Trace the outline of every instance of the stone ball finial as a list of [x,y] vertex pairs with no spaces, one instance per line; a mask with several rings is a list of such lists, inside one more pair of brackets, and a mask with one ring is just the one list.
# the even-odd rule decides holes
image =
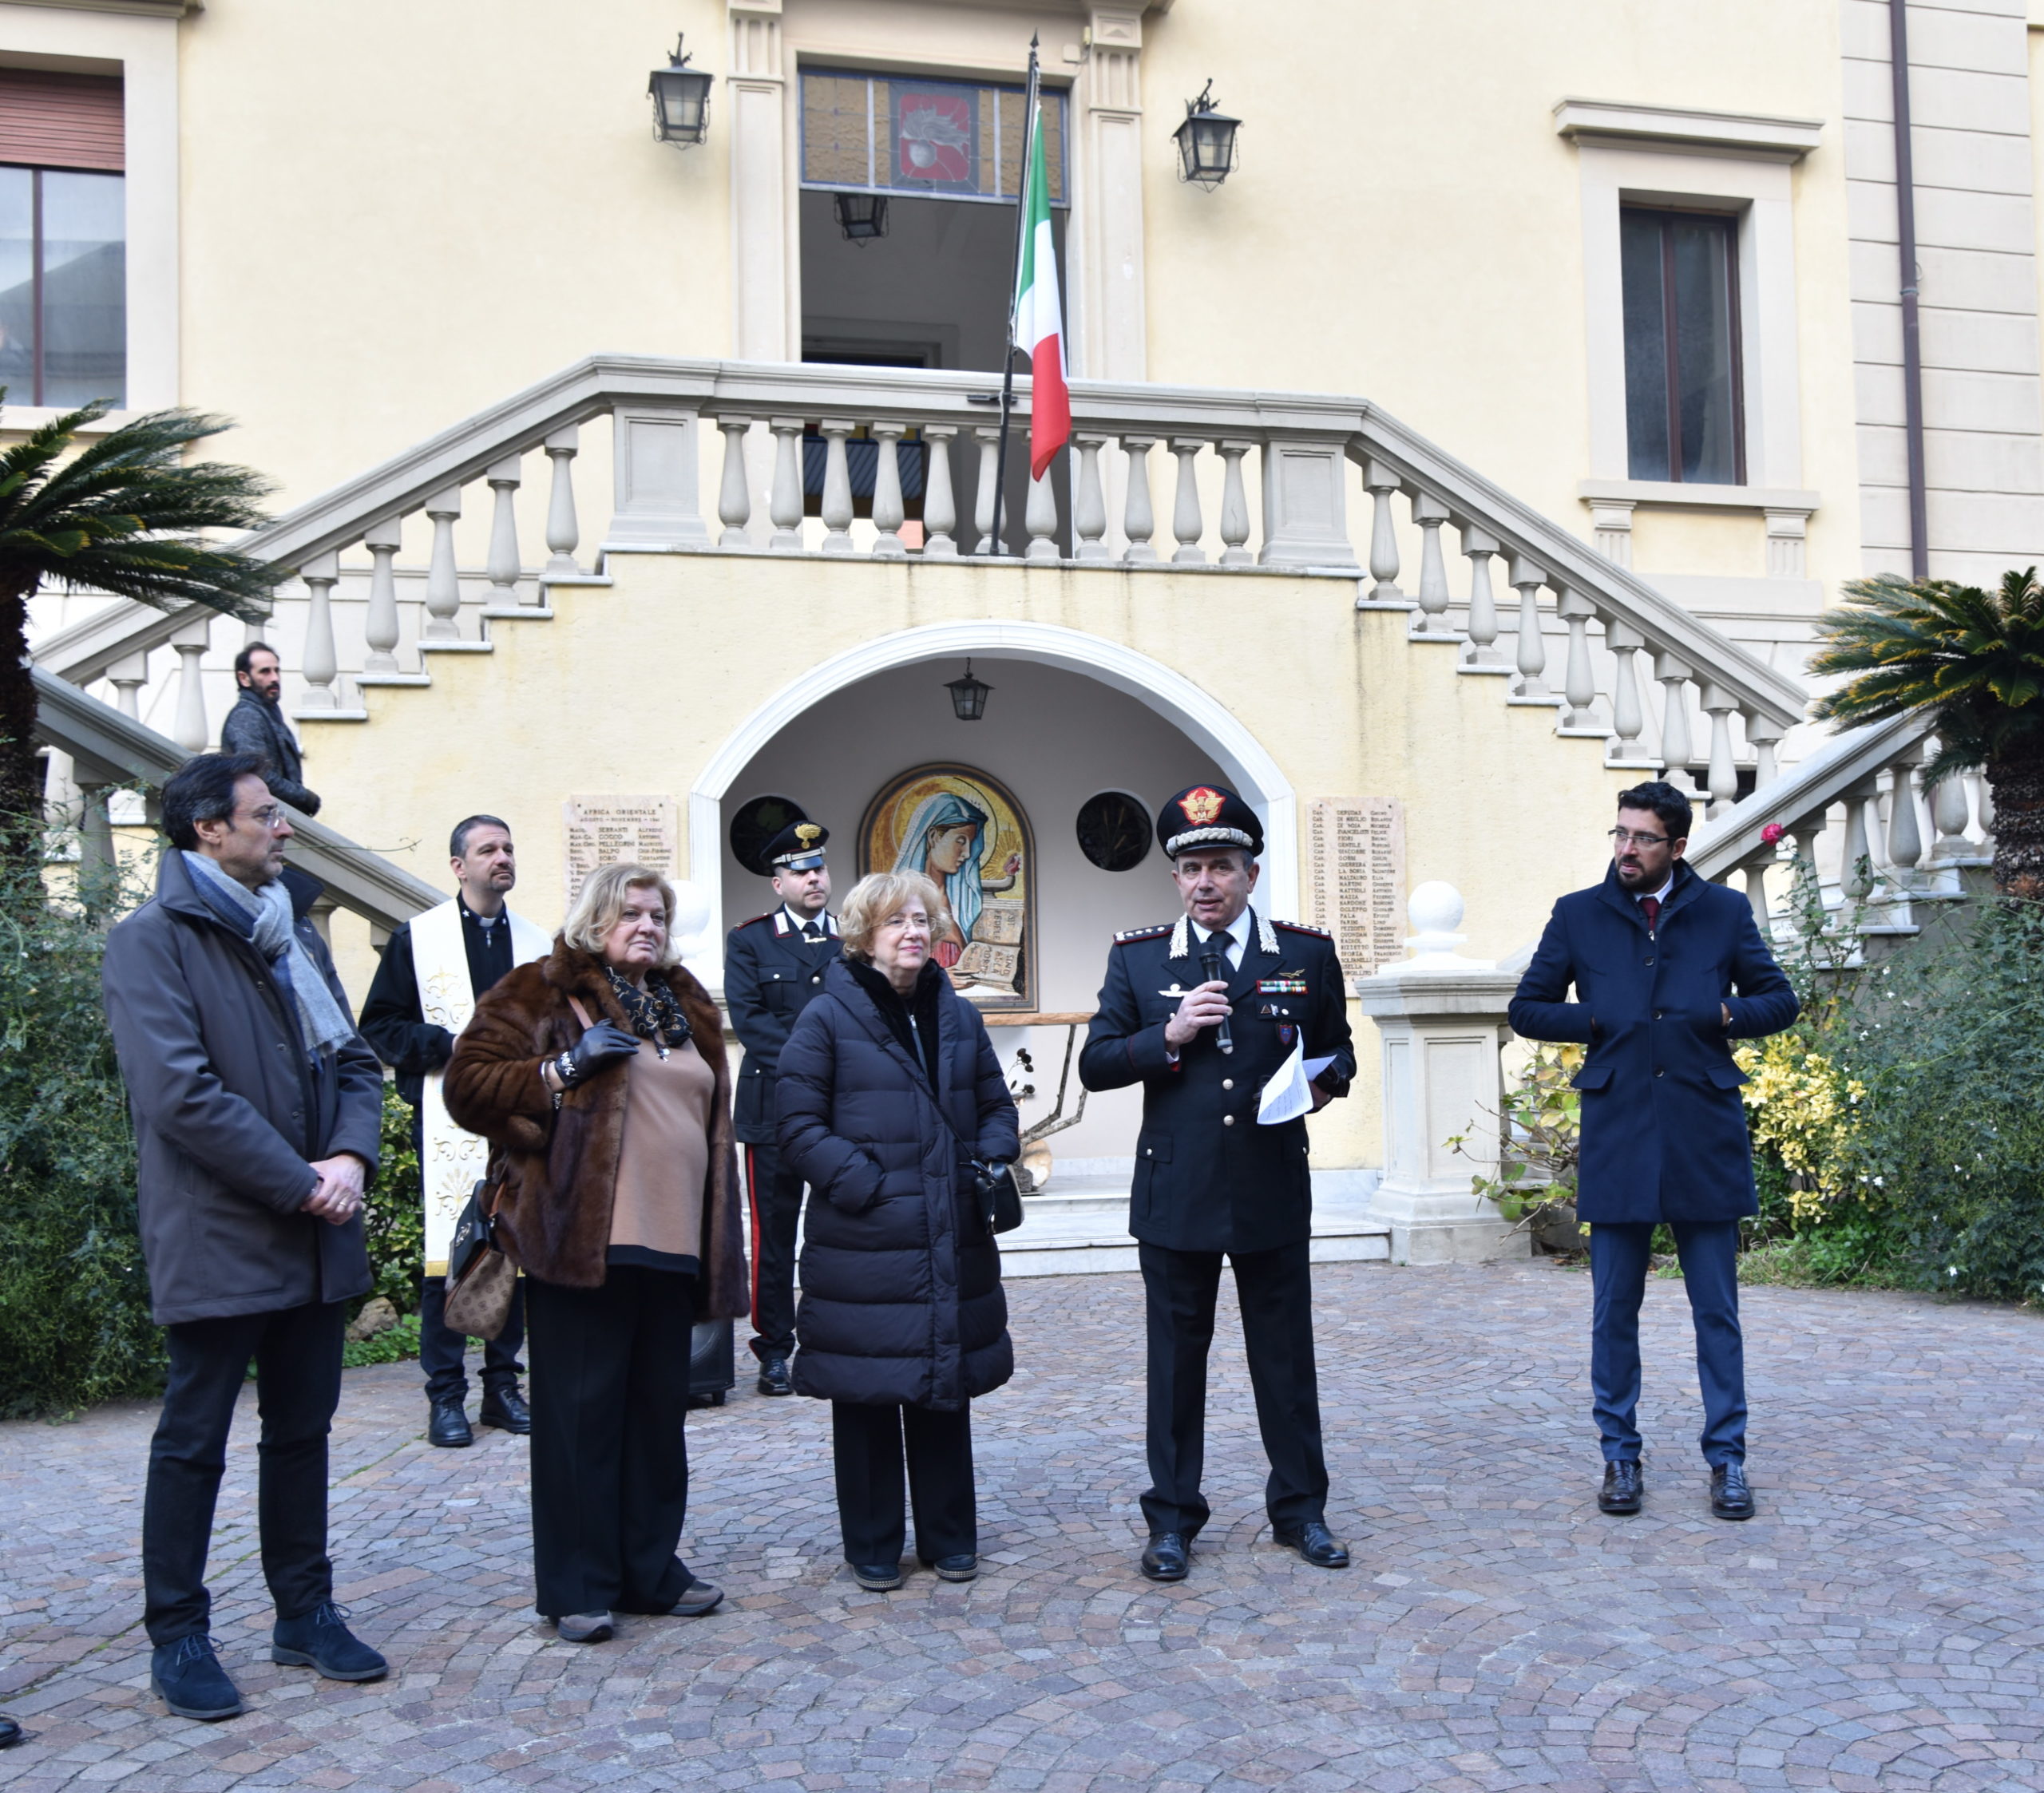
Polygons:
[[1491,962],[1465,958],[1456,951],[1468,937],[1459,931],[1466,909],[1460,892],[1446,881],[1435,881],[1420,884],[1409,893],[1405,907],[1413,932],[1405,941],[1412,956],[1402,964],[1383,968],[1385,972],[1460,972],[1490,968]]
[[1465,912],[1464,900],[1457,889],[1445,881],[1434,881],[1422,884],[1412,890],[1407,900],[1408,919],[1417,936],[1453,936],[1460,927]]
[[671,881],[676,900],[669,930],[678,950],[685,959],[701,951],[710,916],[710,904],[705,893],[689,881]]

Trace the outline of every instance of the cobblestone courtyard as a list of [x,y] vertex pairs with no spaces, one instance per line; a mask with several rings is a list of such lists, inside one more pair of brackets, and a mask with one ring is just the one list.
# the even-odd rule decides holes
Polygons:
[[415,1366],[349,1372],[336,1439],[332,1538],[343,1601],[394,1666],[386,1684],[355,1688],[271,1665],[253,1523],[252,1397],[239,1419],[213,1554],[216,1641],[251,1704],[244,1718],[211,1728],[167,1717],[148,1692],[136,1553],[149,1407],[107,1408],[71,1425],[0,1427],[0,1697],[30,1724],[31,1741],[0,1757],[0,1781],[18,1788],[543,1790],[596,1787],[1191,1788],[2035,1788],[2044,1785],[2044,1462],[2039,1320],[2028,1314],[1890,1295],[1747,1292],[1757,1519],[1738,1526],[1707,1516],[1682,1286],[1650,1284],[1647,1317],[1649,1510],[1631,1521],[1598,1515],[1586,1391],[1587,1276],[1545,1265],[1432,1271],[1343,1264],[1317,1273],[1333,1524],[1357,1550],[1351,1571],[1316,1571],[1268,1542],[1250,1395],[1231,1323],[1218,1344],[1208,1488],[1216,1513],[1188,1583],[1159,1589],[1135,1575],[1142,1462],[1140,1286],[1132,1276],[1035,1280],[1011,1285],[1019,1377],[976,1408],[984,1575],[961,1588],[917,1573],[893,1596],[858,1592],[837,1557],[824,1408],[740,1394],[691,1420],[695,1491],[685,1554],[730,1599],[707,1620],[624,1620],[618,1641],[592,1649],[559,1644],[530,1610],[523,1442],[488,1432],[465,1453],[426,1448]]

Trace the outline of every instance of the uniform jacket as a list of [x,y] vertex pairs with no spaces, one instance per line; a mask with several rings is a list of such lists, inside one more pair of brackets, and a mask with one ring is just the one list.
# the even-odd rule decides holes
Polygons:
[[[109,932],[103,966],[103,991],[137,1137],[138,1217],[156,1321],[165,1325],[351,1299],[369,1290],[370,1276],[360,1215],[339,1227],[299,1211],[318,1182],[311,1162],[351,1151],[374,1170],[378,1161],[382,1081],[380,1066],[358,1036],[343,1044],[325,1072],[316,1072],[303,1047],[295,1005],[259,952],[218,920],[198,894],[180,853],[163,856],[156,896]],[[297,933],[345,1011],[347,1005],[326,948],[306,914],[320,888],[311,880],[287,879],[297,912]]]
[[1175,1068],[1168,1062],[1163,1030],[1186,991],[1204,981],[1195,948],[1175,960],[1171,924],[1117,936],[1080,1062],[1081,1080],[1090,1090],[1143,1084],[1143,1107],[1131,1196],[1130,1232],[1143,1242],[1187,1251],[1253,1253],[1296,1243],[1310,1237],[1311,1201],[1307,1129],[1303,1118],[1266,1127],[1257,1123],[1259,1094],[1303,1035],[1305,1057],[1334,1056],[1319,1082],[1331,1093],[1345,1094],[1355,1071],[1343,976],[1331,937],[1313,928],[1258,920],[1244,946],[1240,967],[1229,979],[1234,1054],[1220,1052],[1214,1029],[1203,1029],[1183,1050]]
[[[541,1061],[572,1047],[584,1030],[568,1001],[576,997],[591,1016],[629,1028],[599,957],[569,947],[558,934],[549,957],[517,966],[480,997],[445,1071],[442,1095],[455,1124],[491,1141],[493,1174],[502,1178],[499,1222],[509,1253],[524,1269],[546,1280],[578,1288],[597,1288],[605,1281],[614,1192],[628,1102],[629,1061],[615,1063],[564,1094],[558,1111],[539,1074]],[[731,1085],[719,1014],[702,984],[679,965],[662,973],[679,1002],[714,1079],[700,1250],[698,1320],[731,1319],[750,1311],[730,1115]]]
[[814,944],[793,928],[782,906],[732,929],[727,940],[725,994],[733,1027],[745,1050],[739,1075],[735,1117],[738,1140],[751,1146],[770,1146],[776,1135],[776,1075],[780,1054],[800,1013],[822,990],[826,968],[842,954],[835,920],[826,915],[818,920],[827,932],[825,941]]
[[274,797],[308,816],[317,815],[322,800],[303,783],[302,750],[278,706],[267,703],[253,690],[244,688],[221,725],[221,751],[249,754],[263,759],[264,781]]
[[1018,1118],[981,1017],[933,964],[916,993],[918,1026],[937,1031],[936,1075],[904,1045],[875,999],[842,959],[827,968],[822,994],[804,1010],[779,1058],[778,1143],[785,1161],[812,1186],[804,1225],[793,1381],[803,1395],[860,1403],[904,1403],[949,1411],[1008,1381],[1014,1368],[996,1247],[970,1189],[969,1158],[1009,1162],[1019,1154]]
[[1680,861],[1654,932],[1611,869],[1602,885],[1559,900],[1509,1010],[1511,1027],[1526,1039],[1583,1043],[1589,1051],[1573,1085],[1581,1094],[1581,1145],[1577,1203],[1579,1218],[1593,1224],[1725,1221],[1756,1213],[1757,1205],[1741,1087],[1746,1079],[1732,1058],[1732,1042],[1776,1033],[1792,1023],[1799,1001],[1762,940],[1746,897],[1700,877]]

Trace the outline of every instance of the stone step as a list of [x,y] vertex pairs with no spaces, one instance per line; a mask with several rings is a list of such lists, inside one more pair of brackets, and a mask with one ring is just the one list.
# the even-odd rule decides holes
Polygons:
[[[1127,1231],[1128,1183],[1060,1181],[1043,1194],[1025,1197],[1024,1225],[1000,1238],[1004,1277],[1135,1271],[1138,1267],[1136,1244]],[[1388,1261],[1390,1231],[1367,1220],[1367,1193],[1330,1191],[1316,1195],[1310,1254],[1313,1261]]]

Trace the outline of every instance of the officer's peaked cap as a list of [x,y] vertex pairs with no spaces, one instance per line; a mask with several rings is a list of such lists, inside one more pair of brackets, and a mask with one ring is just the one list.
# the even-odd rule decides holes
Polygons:
[[1260,856],[1263,847],[1262,825],[1254,809],[1238,794],[1218,786],[1199,783],[1168,799],[1159,813],[1156,826],[1159,844],[1167,857],[1174,858],[1183,852],[1202,847],[1234,846],[1246,849],[1253,857]]

